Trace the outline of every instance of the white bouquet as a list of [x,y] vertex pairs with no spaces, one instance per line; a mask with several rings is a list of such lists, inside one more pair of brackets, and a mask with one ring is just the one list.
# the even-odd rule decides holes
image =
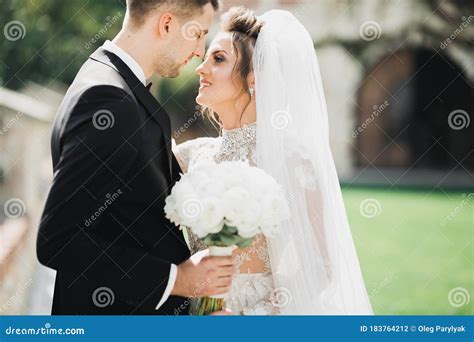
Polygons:
[[[282,189],[273,178],[262,170],[251,166],[243,161],[201,164],[182,176],[172,189],[171,193],[166,199],[165,209],[166,217],[171,221],[182,228],[187,227],[209,247],[209,254],[215,256],[231,255],[236,246],[242,248],[250,245],[253,239],[257,234],[262,233],[267,237],[271,237],[278,233],[279,224],[289,216],[289,209]],[[194,313],[198,315],[205,315],[223,309],[225,295],[216,295],[208,297],[200,298],[195,302]]]
[[225,255],[218,248],[236,246],[242,248],[250,245],[254,236],[262,232],[268,238],[278,233],[278,229],[281,222],[288,217],[289,210],[282,189],[272,177],[262,170],[248,165],[246,162],[236,161],[217,164],[213,163],[200,164],[182,177],[173,187],[171,193],[166,199],[165,212],[168,219],[180,227],[187,227],[205,243],[210,249],[210,255]]

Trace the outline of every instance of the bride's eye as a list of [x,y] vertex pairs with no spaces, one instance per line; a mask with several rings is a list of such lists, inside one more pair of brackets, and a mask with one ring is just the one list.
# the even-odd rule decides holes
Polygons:
[[222,56],[216,55],[215,54],[214,59],[215,63],[220,63],[224,61],[224,58],[220,57]]

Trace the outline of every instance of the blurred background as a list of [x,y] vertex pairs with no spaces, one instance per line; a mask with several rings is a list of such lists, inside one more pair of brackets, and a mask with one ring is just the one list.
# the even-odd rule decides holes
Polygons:
[[[305,25],[313,38],[320,64],[329,110],[331,146],[340,178],[346,207],[368,292],[376,314],[387,315],[410,314],[463,315],[474,314],[472,294],[474,287],[474,153],[473,90],[474,68],[474,5],[472,0],[325,0],[306,1],[260,0],[236,1],[224,0],[224,10],[233,5],[242,5],[252,8],[259,14],[274,8],[290,10]],[[125,12],[124,0],[90,1],[0,0],[1,15],[0,68],[0,314],[50,314],[54,272],[39,265],[34,252],[39,217],[53,176],[49,149],[51,124],[62,97],[81,65],[96,48],[119,31]],[[219,133],[199,112],[194,101],[198,87],[198,78],[194,71],[200,61],[194,60],[177,79],[155,79],[152,90],[171,115],[175,138],[178,143],[200,136],[215,136]],[[217,31],[215,25],[208,39]]]

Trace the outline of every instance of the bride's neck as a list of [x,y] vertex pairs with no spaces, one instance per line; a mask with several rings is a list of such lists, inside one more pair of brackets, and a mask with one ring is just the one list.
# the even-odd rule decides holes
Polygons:
[[217,112],[221,121],[223,128],[227,130],[230,130],[243,127],[256,122],[256,108],[255,101],[253,100],[245,109],[238,106],[233,106],[222,110]]

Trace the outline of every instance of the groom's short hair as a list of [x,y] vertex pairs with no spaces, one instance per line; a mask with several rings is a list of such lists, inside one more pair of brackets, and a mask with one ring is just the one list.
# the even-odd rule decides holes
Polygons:
[[161,6],[167,6],[167,9],[173,11],[177,15],[183,18],[189,18],[199,11],[202,13],[204,6],[210,2],[216,12],[219,8],[220,0],[127,0],[127,7],[131,18],[134,23],[135,24],[140,26],[144,22],[146,18],[152,11],[157,9]]

